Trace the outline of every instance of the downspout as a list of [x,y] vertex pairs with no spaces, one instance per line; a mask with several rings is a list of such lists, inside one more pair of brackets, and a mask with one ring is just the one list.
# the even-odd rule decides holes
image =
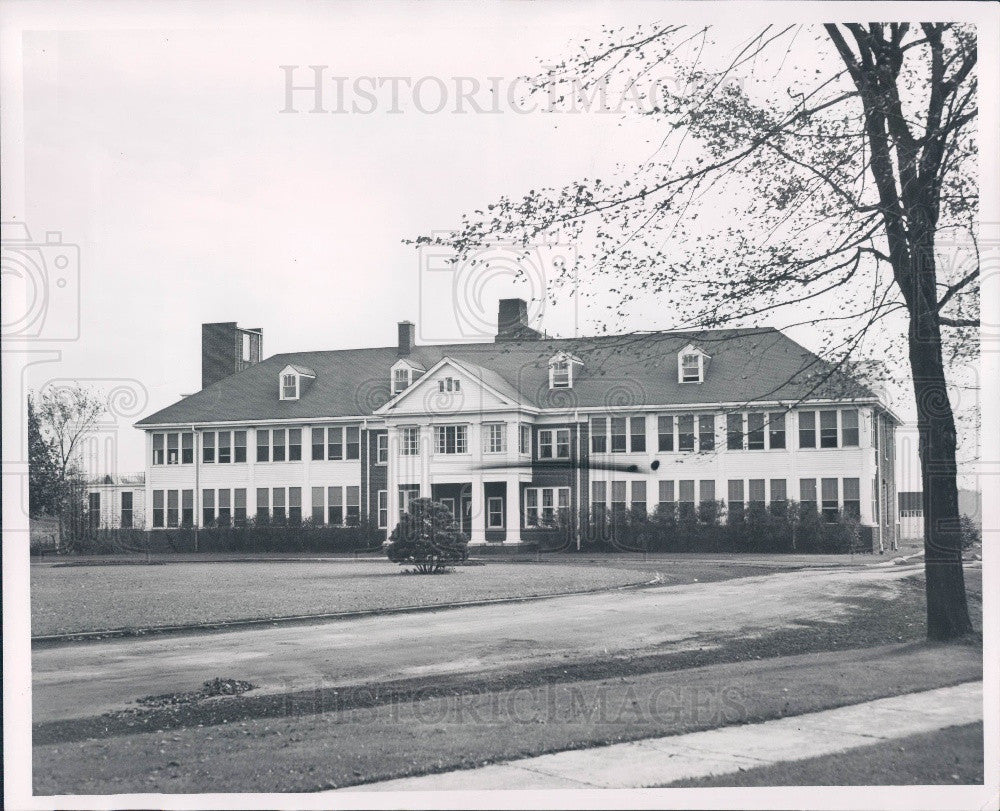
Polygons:
[[195,425],[191,423],[191,429],[193,436],[193,443],[195,471],[195,483],[193,503],[194,511],[193,519],[194,535],[194,551],[199,552],[199,525],[201,513],[200,496],[200,461],[201,451],[200,444],[198,439],[199,435],[195,429]]
[[581,450],[581,429],[579,421],[579,413],[578,408],[574,410],[574,420],[576,428],[576,485],[577,511],[575,526],[576,550],[579,552],[581,548],[581,539],[580,530],[582,506],[581,479],[581,463],[582,459]]
[[365,488],[366,522],[370,521],[371,508],[370,495],[371,464],[370,463],[370,437],[367,426],[367,418],[363,419],[362,430],[365,436]]

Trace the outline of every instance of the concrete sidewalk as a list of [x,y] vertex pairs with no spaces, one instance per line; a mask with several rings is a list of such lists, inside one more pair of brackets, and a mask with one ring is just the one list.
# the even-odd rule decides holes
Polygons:
[[835,753],[884,741],[979,721],[983,718],[982,681],[977,681],[760,723],[579,750],[572,750],[472,769],[393,780],[340,789],[339,793],[355,791],[598,788],[637,788],[661,786],[678,780],[731,773],[741,770]]

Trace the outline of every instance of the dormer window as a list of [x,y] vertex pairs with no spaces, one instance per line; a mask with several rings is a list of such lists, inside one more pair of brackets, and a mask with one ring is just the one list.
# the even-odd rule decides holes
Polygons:
[[307,382],[315,379],[315,372],[304,366],[290,364],[281,371],[279,378],[279,399],[283,401],[289,401],[300,400]]
[[572,388],[574,375],[574,367],[583,365],[581,360],[565,352],[561,352],[550,359],[549,364],[549,389]]
[[678,360],[678,383],[700,383],[704,382],[706,366],[709,356],[696,347],[690,345],[679,352]]
[[402,359],[392,366],[391,373],[391,390],[392,396],[398,395],[410,386],[425,372],[424,368],[413,361],[408,359]]

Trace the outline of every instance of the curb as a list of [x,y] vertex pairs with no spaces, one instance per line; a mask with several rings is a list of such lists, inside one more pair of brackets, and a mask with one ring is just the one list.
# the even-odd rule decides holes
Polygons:
[[648,581],[616,586],[519,597],[498,598],[427,605],[404,606],[393,608],[250,619],[179,625],[156,626],[149,628],[125,628],[35,636],[31,638],[31,649],[53,647],[74,642],[102,641],[118,639],[190,634],[208,631],[223,631],[282,625],[308,624],[321,622],[401,614],[422,613],[459,608],[522,603],[547,600],[555,598],[640,589],[662,585],[663,581],[658,577]]

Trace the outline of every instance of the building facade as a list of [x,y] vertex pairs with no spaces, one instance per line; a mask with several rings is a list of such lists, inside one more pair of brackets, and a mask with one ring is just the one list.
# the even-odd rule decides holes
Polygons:
[[[874,529],[878,546],[891,546],[895,522],[894,433],[898,421],[879,397],[774,329],[747,329],[550,339],[528,326],[525,301],[501,300],[496,341],[489,343],[416,346],[414,325],[401,322],[395,347],[284,354],[253,362],[136,424],[146,433],[146,527],[156,529],[261,519],[341,525],[368,521],[389,533],[413,497],[432,497],[449,505],[474,544],[516,544],[567,516],[583,518],[600,508],[655,511],[660,504],[683,505],[715,500],[733,508],[793,500],[813,505],[823,514],[850,513]],[[203,342],[203,368],[222,369],[242,359],[215,357],[221,351],[243,351],[241,341]]]
[[89,526],[100,529],[118,529],[143,528],[148,525],[145,508],[146,496],[146,478],[143,474],[108,476],[88,481],[86,485],[87,500],[85,505],[86,519]]

